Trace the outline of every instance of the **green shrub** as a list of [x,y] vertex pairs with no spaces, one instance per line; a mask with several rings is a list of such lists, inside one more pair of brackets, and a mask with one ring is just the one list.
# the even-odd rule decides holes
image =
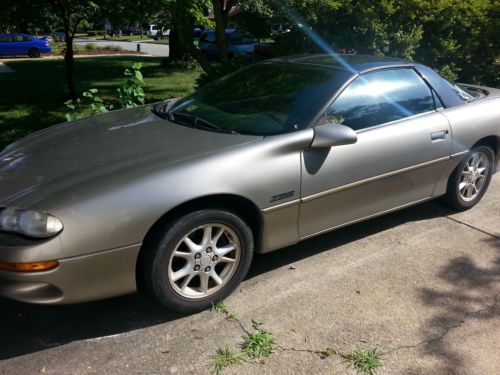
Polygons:
[[124,50],[121,48],[123,47],[117,46],[108,45],[104,47],[105,50],[112,51],[120,51]]
[[124,73],[125,77],[127,77],[126,81],[123,83],[122,87],[117,89],[123,108],[129,108],[145,104],[145,94],[142,86],[145,85],[141,71],[142,65],[141,63],[134,63],[131,68],[127,68]]
[[104,36],[106,33],[106,31],[104,30],[89,30],[87,33],[88,36]]
[[76,103],[72,100],[69,100],[64,103],[68,111],[65,115],[67,121],[73,121],[81,118],[86,117],[97,114],[107,112],[113,109],[113,106],[104,104],[103,100],[98,96],[98,89],[93,88],[88,91],[83,92],[84,99],[81,101]]
[[90,43],[85,45],[85,50],[90,51],[94,51],[98,49],[97,45],[94,43]]

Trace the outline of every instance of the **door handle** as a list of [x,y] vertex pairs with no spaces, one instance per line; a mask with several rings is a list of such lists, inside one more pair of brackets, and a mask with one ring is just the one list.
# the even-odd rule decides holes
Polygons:
[[446,139],[446,135],[448,134],[448,130],[443,130],[441,131],[433,132],[430,134],[431,138],[431,141],[435,141],[442,140]]

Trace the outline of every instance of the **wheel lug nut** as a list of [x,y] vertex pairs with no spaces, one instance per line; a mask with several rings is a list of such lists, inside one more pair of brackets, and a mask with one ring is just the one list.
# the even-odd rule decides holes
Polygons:
[[207,253],[211,253],[212,252],[212,248],[210,247],[209,246],[206,250]]
[[212,259],[213,261],[217,261],[218,260],[218,256],[216,255],[214,255]]
[[200,253],[196,253],[194,257],[196,258],[194,259],[200,259],[201,258],[201,254]]
[[204,272],[209,272],[211,268],[208,266],[207,267],[206,266],[204,270],[206,271]]
[[194,268],[194,271],[199,271],[200,270],[200,266],[198,265],[197,264]]

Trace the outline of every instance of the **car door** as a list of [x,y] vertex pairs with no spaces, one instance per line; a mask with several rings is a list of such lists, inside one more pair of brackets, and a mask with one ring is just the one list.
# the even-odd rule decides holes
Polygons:
[[354,144],[322,149],[305,149],[302,154],[301,204],[299,218],[299,236],[303,238],[432,197],[436,182],[449,161],[451,149],[451,137],[449,123],[445,116],[436,111],[436,97],[430,88],[412,67],[379,70],[360,75],[349,84],[325,112],[323,122],[342,123],[357,131],[358,140]]
[[29,39],[20,35],[12,35],[12,53],[15,55],[24,55],[28,53],[29,45]]

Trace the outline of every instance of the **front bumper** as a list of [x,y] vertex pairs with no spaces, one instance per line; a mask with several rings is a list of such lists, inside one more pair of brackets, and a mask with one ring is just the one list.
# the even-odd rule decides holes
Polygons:
[[[39,272],[23,272],[0,271],[0,295],[21,302],[44,304],[61,304],[91,301],[131,293],[136,291],[136,263],[141,244],[136,244],[130,246],[59,260],[59,266],[51,270]],[[0,247],[0,258],[3,251]]]

